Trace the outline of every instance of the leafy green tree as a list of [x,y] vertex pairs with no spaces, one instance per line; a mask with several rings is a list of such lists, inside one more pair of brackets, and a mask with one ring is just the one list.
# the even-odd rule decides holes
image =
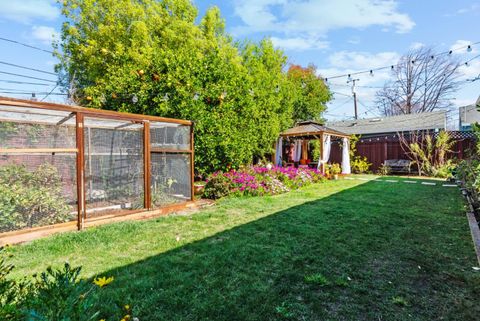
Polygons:
[[288,71],[288,78],[292,85],[292,93],[295,93],[293,104],[294,110],[293,119],[297,121],[306,120],[311,120],[322,121],[323,119],[321,115],[326,109],[326,104],[332,97],[330,92],[322,79],[317,76],[316,68],[312,63],[307,67],[292,64]]
[[[271,41],[266,39],[258,43],[247,42],[237,43],[225,31],[225,23],[217,7],[210,8],[196,25],[197,10],[189,0],[95,0],[64,0],[63,5],[64,22],[61,40],[56,46],[63,53],[58,55],[61,61],[57,68],[65,74],[65,86],[69,86],[72,99],[77,103],[90,107],[169,117],[189,119],[195,121],[195,162],[197,172],[203,174],[251,162],[254,157],[261,157],[273,151],[273,145],[280,131],[292,125],[297,118],[294,111],[301,115],[303,107],[309,109],[304,114],[320,112],[320,108],[310,107],[306,102],[294,108],[294,102],[316,94],[317,84],[308,85],[315,89],[305,91],[305,97],[300,95],[296,78],[291,78],[284,72],[287,58],[282,51],[275,49]],[[307,83],[312,78],[307,74]]]

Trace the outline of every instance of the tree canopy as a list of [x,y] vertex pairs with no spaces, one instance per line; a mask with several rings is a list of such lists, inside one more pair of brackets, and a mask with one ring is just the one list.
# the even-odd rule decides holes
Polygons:
[[325,103],[331,98],[328,89],[316,75],[313,67],[304,68],[293,66],[285,73],[287,58],[281,50],[276,49],[268,38],[256,43],[250,41],[236,42],[225,30],[225,23],[217,6],[210,8],[197,24],[197,8],[188,0],[64,0],[62,13],[65,19],[62,29],[61,40],[56,46],[61,63],[56,67],[63,76],[61,80],[75,102],[90,107],[145,114],[189,119],[195,122],[195,155],[196,169],[200,174],[252,162],[253,157],[261,157],[273,151],[273,145],[280,131],[302,119],[320,119]]
[[414,50],[401,57],[397,65],[391,70],[394,77],[392,81],[386,83],[384,87],[376,93],[376,103],[381,113],[388,116],[393,115],[427,112],[451,106],[451,98],[458,88],[457,80],[459,63],[450,56],[440,56],[436,55],[432,48],[424,47]]

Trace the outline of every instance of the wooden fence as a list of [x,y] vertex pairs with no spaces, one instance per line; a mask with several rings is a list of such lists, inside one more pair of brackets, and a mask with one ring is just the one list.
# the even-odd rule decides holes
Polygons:
[[[398,135],[386,135],[388,136],[361,138],[357,144],[357,155],[366,157],[371,164],[372,162],[371,170],[375,172],[383,164],[385,160],[394,159],[409,159],[403,150],[398,138]],[[455,141],[452,152],[447,156],[452,159],[463,159],[468,155],[475,145],[475,139],[473,133],[469,132],[465,132],[451,131],[450,134]],[[332,145],[330,158],[330,162],[341,163],[342,155],[342,150],[339,141],[334,141]]]

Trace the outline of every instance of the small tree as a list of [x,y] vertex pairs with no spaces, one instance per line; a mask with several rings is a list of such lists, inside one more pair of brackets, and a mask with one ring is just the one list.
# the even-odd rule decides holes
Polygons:
[[451,161],[446,159],[446,154],[450,151],[454,143],[447,131],[440,131],[436,137],[433,137],[430,133],[417,131],[413,131],[406,134],[402,133],[399,133],[399,138],[402,149],[410,160],[417,166],[419,176],[423,174],[436,177],[447,177],[451,166]]

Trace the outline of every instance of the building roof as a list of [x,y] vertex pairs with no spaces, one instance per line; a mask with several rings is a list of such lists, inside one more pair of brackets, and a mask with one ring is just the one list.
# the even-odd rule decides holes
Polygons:
[[296,126],[292,128],[288,129],[280,134],[281,136],[300,137],[314,136],[319,135],[323,133],[329,134],[340,137],[345,137],[349,136],[349,134],[325,126],[318,123],[314,121],[304,121],[296,124]]
[[445,129],[446,123],[446,113],[443,111],[437,111],[435,112],[429,112],[383,117],[333,122],[326,123],[331,129],[349,134],[359,134],[363,135],[370,134],[391,133],[420,130],[426,130]]

